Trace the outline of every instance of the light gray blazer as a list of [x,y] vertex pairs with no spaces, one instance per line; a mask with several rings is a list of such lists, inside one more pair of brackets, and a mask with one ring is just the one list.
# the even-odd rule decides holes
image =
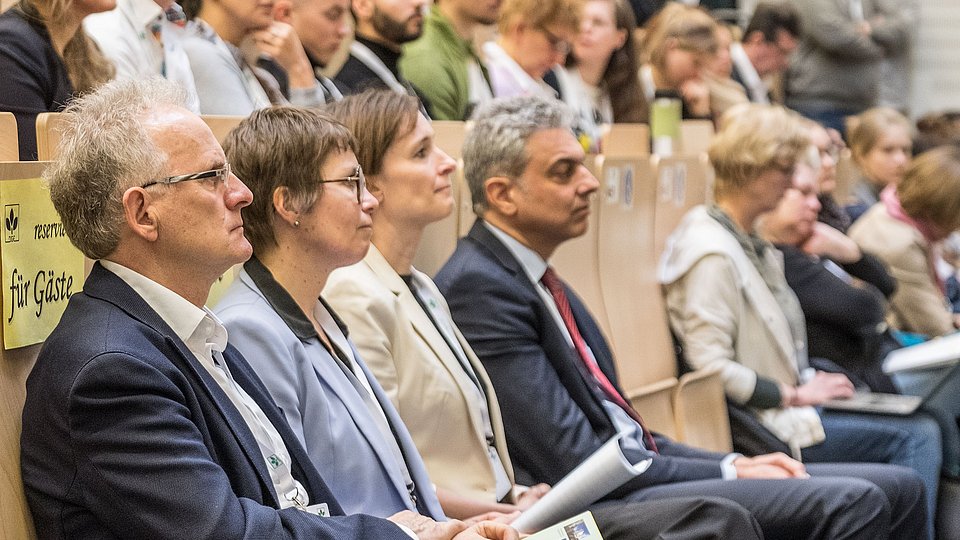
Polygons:
[[[241,271],[215,310],[228,330],[230,343],[241,352],[265,384],[317,468],[347,514],[362,512],[385,518],[404,509],[417,511],[410,502],[402,475],[391,451],[359,393],[317,337],[298,336],[271,305],[246,271]],[[425,467],[408,432],[399,415],[351,343],[353,354],[367,379],[396,436],[417,489],[421,503],[433,518],[443,520],[444,516]]]

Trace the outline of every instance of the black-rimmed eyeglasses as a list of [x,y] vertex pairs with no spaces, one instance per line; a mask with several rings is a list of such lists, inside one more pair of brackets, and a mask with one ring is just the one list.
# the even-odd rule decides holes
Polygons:
[[194,173],[172,176],[151,180],[141,185],[144,188],[159,184],[169,185],[186,181],[199,180],[213,178],[219,183],[225,182],[229,177],[231,173],[231,167],[229,163],[225,163],[223,167]]
[[362,204],[363,194],[366,189],[366,181],[361,167],[358,164],[353,175],[341,178],[325,179],[319,179],[317,183],[333,183],[348,182],[353,184],[356,190],[357,202],[358,204]]

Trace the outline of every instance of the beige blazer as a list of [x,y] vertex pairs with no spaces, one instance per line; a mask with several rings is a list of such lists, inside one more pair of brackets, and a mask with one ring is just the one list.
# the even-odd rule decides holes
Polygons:
[[[347,325],[352,339],[369,367],[397,408],[426,464],[431,479],[438,486],[462,495],[490,502],[496,502],[495,476],[487,454],[487,448],[479,405],[471,401],[469,391],[474,384],[403,280],[372,244],[365,259],[355,265],[337,270],[330,277],[323,295]],[[486,391],[496,448],[512,483],[513,469],[509,459],[499,406],[486,372],[461,333],[454,324],[455,334]],[[418,285],[430,290],[440,302],[440,308],[449,315],[449,308],[431,279],[415,269],[414,277]]]
[[[704,205],[691,210],[669,238],[658,269],[658,279],[662,283],[670,325],[683,343],[687,360],[695,369],[720,368],[727,396],[739,403],[744,403],[753,395],[758,375],[789,385],[799,384],[799,370],[806,361],[798,352],[806,343],[794,343],[788,322],[774,296],[733,235],[708,215]],[[811,406],[754,410],[760,421],[794,450],[821,442],[825,436],[819,417]],[[765,253],[769,263],[782,267],[782,256],[772,248]]]
[[888,314],[888,322],[892,327],[911,332],[916,332],[933,336],[940,336],[954,331],[951,313],[944,296],[930,274],[926,255],[932,247],[915,228],[890,216],[882,203],[877,203],[852,225],[849,232],[851,237],[864,251],[872,253],[886,263],[892,276],[897,280],[897,289],[890,299]]

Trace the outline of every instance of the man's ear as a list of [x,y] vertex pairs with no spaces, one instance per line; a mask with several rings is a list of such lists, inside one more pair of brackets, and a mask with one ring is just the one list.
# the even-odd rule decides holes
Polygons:
[[764,43],[766,39],[762,32],[758,30],[754,30],[747,35],[743,37],[742,42],[745,44],[758,45]]
[[288,188],[285,186],[281,186],[274,189],[272,198],[274,211],[278,217],[292,227],[297,227],[300,216],[300,212],[289,207],[291,201]]
[[156,241],[158,237],[158,222],[155,205],[156,195],[151,195],[147,190],[141,187],[131,187],[124,192],[121,202],[123,209],[124,221],[134,235],[151,242]]
[[352,11],[356,21],[358,22],[362,20],[369,20],[373,15],[375,0],[352,0],[351,3],[352,7]]
[[289,0],[276,0],[272,12],[272,16],[274,20],[288,24],[292,24],[292,2]]
[[495,176],[487,179],[484,183],[484,189],[488,207],[500,214],[506,216],[511,216],[517,214],[517,206],[514,199],[516,184],[509,178],[502,176]]

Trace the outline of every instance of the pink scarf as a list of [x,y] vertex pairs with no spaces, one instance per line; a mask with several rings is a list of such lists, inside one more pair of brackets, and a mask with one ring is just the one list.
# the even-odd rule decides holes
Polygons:
[[891,217],[909,225],[918,231],[927,242],[925,253],[927,260],[928,270],[934,283],[938,285],[939,289],[945,297],[946,289],[944,281],[940,277],[936,270],[936,263],[933,246],[940,237],[935,226],[925,220],[920,220],[912,218],[904,211],[897,195],[895,186],[889,185],[880,192],[880,199],[888,213]]

